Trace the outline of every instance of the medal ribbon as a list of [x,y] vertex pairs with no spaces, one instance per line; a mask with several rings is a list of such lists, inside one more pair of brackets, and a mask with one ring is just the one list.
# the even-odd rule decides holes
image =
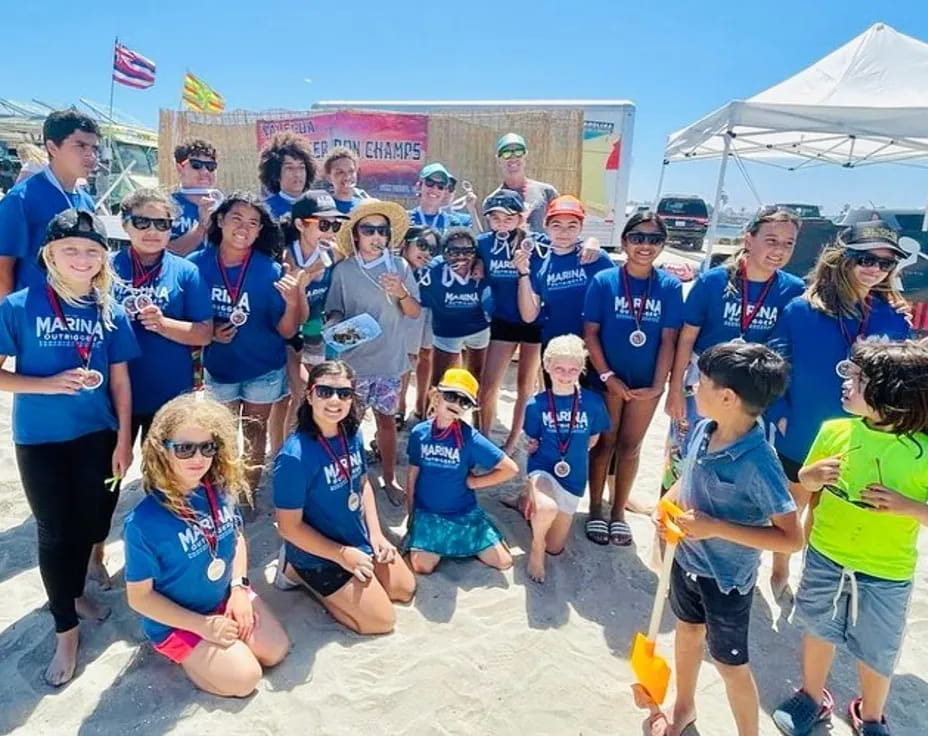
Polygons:
[[572,434],[575,428],[579,413],[579,406],[580,400],[579,393],[575,387],[573,394],[572,406],[568,426],[566,440],[562,440],[556,407],[553,393],[549,388],[546,392],[548,400],[549,410],[551,414],[559,453],[563,459],[569,446]]
[[205,539],[211,558],[216,559],[218,547],[218,532],[221,520],[216,495],[211,483],[204,476],[202,483],[210,509],[210,515],[212,522],[212,528],[208,529],[198,521],[198,516],[189,506],[185,506],[181,509],[176,509],[165,504],[166,508],[176,514],[189,526],[200,531]]
[[218,266],[223,282],[232,302],[232,310],[238,308],[238,304],[240,293],[244,284],[247,270],[249,266],[252,254],[252,250],[250,248],[241,266],[241,268],[234,290],[229,281],[226,270],[222,263],[218,248],[216,256]]
[[163,263],[163,255],[156,265],[150,269],[146,269],[140,258],[134,250],[130,248],[130,254],[132,262],[132,284],[134,288],[139,288],[146,285],[157,278],[160,274]]
[[322,446],[337,467],[339,475],[344,476],[350,488],[352,485],[352,466],[350,452],[346,436],[343,429],[339,427],[339,437],[345,454],[344,463],[335,453],[332,449],[327,439],[320,434],[319,439]]
[[434,421],[431,430],[431,435],[433,439],[440,441],[446,440],[450,436],[453,434],[456,448],[460,449],[463,445],[463,440],[459,420],[454,420],[448,427],[443,430],[440,430],[436,435],[436,429]]
[[753,305],[749,304],[748,294],[749,282],[747,278],[747,270],[745,265],[742,261],[740,268],[741,294],[740,331],[742,339],[759,311],[777,278],[776,272],[767,280],[758,298],[757,302]]
[[636,330],[641,331],[641,323],[650,292],[651,283],[653,276],[653,267],[648,278],[644,294],[642,296],[638,307],[634,306],[630,281],[626,268],[622,267],[620,271],[622,275],[624,291],[629,310],[636,324]]
[[[81,367],[87,369],[89,365],[97,334],[96,329],[100,323],[99,306],[97,312],[97,320],[88,341],[86,345],[82,345],[79,341],[75,341],[74,345],[82,364]],[[47,285],[46,291],[50,305],[56,316],[66,328],[67,326],[67,321],[63,312],[58,296],[51,286]]]
[[838,323],[843,337],[848,347],[848,354],[854,344],[866,331],[872,309],[872,298],[869,294],[863,306],[863,313],[857,330],[857,334],[852,338],[847,329],[843,315],[838,315]]

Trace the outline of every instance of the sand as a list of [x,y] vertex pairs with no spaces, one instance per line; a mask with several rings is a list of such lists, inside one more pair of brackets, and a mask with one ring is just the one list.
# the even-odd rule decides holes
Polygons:
[[[515,566],[502,574],[473,561],[442,563],[434,575],[420,578],[415,602],[398,609],[396,632],[385,637],[363,638],[341,628],[304,592],[280,592],[267,583],[278,545],[265,492],[258,519],[247,524],[252,578],[258,591],[283,622],[294,645],[284,663],[267,673],[255,695],[243,700],[222,699],[196,691],[179,670],[144,643],[137,619],[124,602],[122,519],[139,497],[137,466],[124,490],[107,548],[107,566],[115,578],[115,589],[100,595],[114,610],[105,624],[84,626],[77,678],[57,692],[43,683],[42,671],[53,650],[54,635],[37,566],[34,526],[18,480],[9,429],[9,396],[2,395],[0,405],[0,733],[35,734],[434,734],[640,734],[644,715],[632,704],[629,648],[635,632],[645,628],[657,577],[646,566],[652,552],[652,530],[647,518],[631,515],[636,546],[626,549],[594,546],[583,537],[584,501],[565,555],[548,561],[548,582],[540,586],[528,580],[525,569],[528,529],[517,514],[499,504],[500,497],[517,492],[517,483],[480,493],[482,504],[504,531],[514,550]],[[928,730],[928,537],[925,533],[907,637],[889,700],[888,715],[896,736],[919,736]],[[799,637],[772,600],[767,585],[768,558],[753,613],[752,660],[762,697],[761,734],[777,734],[768,713],[797,686]],[[735,734],[721,679],[707,661],[700,678],[698,732],[706,736]],[[659,414],[648,433],[634,495],[656,498],[666,420]],[[851,659],[840,654],[830,683],[840,709],[834,720],[833,736],[851,734],[843,713],[857,686]],[[397,540],[405,530],[402,515],[381,497],[381,516]],[[661,653],[672,656],[672,614],[666,613],[659,644]],[[500,413],[507,421],[514,395],[504,391]],[[798,578],[799,558],[794,558],[793,573]]]

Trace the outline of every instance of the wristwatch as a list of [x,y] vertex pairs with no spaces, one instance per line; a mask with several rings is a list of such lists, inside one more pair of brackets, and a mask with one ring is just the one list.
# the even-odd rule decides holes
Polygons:
[[242,576],[237,578],[233,578],[230,583],[230,587],[233,588],[237,587],[250,588],[250,579],[246,576]]
[[610,370],[603,373],[599,374],[600,382],[606,383],[609,378],[615,375],[615,371]]

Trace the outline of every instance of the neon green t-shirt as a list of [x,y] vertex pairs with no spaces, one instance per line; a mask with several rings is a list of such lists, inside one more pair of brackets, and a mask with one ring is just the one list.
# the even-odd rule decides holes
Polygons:
[[914,518],[881,512],[853,504],[868,485],[880,484],[920,503],[928,503],[928,436],[919,433],[914,440],[869,428],[861,418],[844,418],[824,422],[805,461],[806,465],[845,452],[839,480],[829,489],[823,488],[814,514],[810,545],[835,562],[849,569],[891,581],[906,581],[913,579],[917,558],[917,540],[920,523]]

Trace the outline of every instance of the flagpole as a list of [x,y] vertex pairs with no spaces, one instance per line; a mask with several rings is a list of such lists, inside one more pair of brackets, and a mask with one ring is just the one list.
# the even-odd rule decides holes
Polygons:
[[115,73],[114,75],[116,58],[115,57],[118,44],[118,37],[116,37],[114,41],[113,54],[113,69],[111,69],[111,86],[109,104],[109,115],[110,123],[113,123],[114,102],[115,82]]

